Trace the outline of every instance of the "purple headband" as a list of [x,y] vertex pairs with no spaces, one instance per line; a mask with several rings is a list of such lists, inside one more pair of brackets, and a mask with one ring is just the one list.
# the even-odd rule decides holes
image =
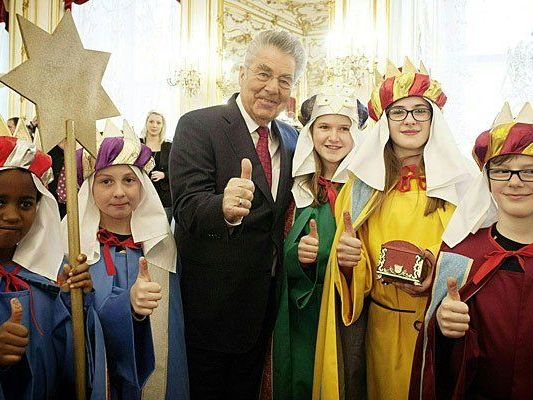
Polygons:
[[[96,172],[107,167],[118,164],[113,163],[123,150],[124,144],[124,138],[120,137],[107,137],[109,138],[104,138],[99,147],[97,156],[95,161],[92,162],[94,170],[90,172]],[[128,165],[133,165],[138,167],[142,170],[152,157],[152,150],[147,146],[140,143],[139,153],[133,163],[128,163]],[[85,171],[85,175],[83,169],[84,165],[83,160],[83,150],[79,149],[76,154],[77,160],[77,174],[78,184],[80,187],[84,180],[84,176],[87,176],[89,171]]]

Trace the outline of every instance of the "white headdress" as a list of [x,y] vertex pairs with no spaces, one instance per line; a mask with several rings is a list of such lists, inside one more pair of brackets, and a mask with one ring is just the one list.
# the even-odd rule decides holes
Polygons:
[[311,128],[316,119],[321,116],[331,114],[345,115],[350,118],[351,122],[350,131],[355,146],[339,165],[332,178],[332,182],[346,183],[348,176],[346,169],[354,155],[357,147],[361,141],[360,126],[365,124],[367,114],[366,109],[356,98],[349,96],[348,91],[337,87],[338,91],[327,94],[318,94],[315,99],[309,119],[299,134],[293,160],[293,173],[294,180],[292,191],[297,208],[309,206],[313,201],[313,195],[311,191],[307,186],[302,184],[306,175],[316,172],[316,164],[314,156],[314,147]]
[[[149,263],[168,271],[175,272],[177,252],[175,242],[164,210],[159,197],[147,173],[153,168],[153,159],[145,157],[148,148],[140,142],[128,123],[124,120],[123,129],[123,135],[111,122],[107,121],[103,137],[98,139],[98,155],[96,160],[83,156],[83,173],[84,179],[78,194],[80,222],[80,238],[82,252],[87,255],[89,264],[97,262],[100,257],[100,244],[97,239],[97,232],[99,228],[100,214],[93,197],[92,190],[94,179],[94,171],[113,165],[129,165],[141,182],[142,188],[141,201],[132,214],[131,223],[131,229],[134,242],[141,243],[144,255]],[[114,146],[117,151],[109,151],[109,146]],[[63,220],[64,231],[66,234],[66,220]],[[115,146],[119,142],[120,149]]]
[[18,244],[12,260],[27,269],[55,281],[63,259],[63,253],[61,244],[57,239],[60,234],[60,218],[57,203],[52,194],[47,190],[46,185],[52,180],[51,157],[39,151],[31,142],[7,136],[9,137],[0,137],[0,152],[4,161],[0,166],[0,170],[15,169],[23,169],[30,172],[34,183],[37,189],[42,195],[38,203],[35,219],[29,231]]

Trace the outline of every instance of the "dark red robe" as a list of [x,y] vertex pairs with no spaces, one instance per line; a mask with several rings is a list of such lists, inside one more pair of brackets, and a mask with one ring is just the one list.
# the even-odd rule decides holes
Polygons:
[[[521,256],[523,267],[515,256],[507,258],[475,284],[474,279],[487,255],[504,248],[491,236],[491,229],[482,229],[452,249],[443,244],[434,276],[434,299],[428,303],[428,312],[417,341],[411,378],[410,399],[533,399],[533,256]],[[444,264],[452,265],[455,271],[464,270],[464,283],[459,291],[462,300],[469,306],[470,328],[462,339],[448,339],[441,334],[436,319],[436,311],[444,295],[447,276],[453,276]]]

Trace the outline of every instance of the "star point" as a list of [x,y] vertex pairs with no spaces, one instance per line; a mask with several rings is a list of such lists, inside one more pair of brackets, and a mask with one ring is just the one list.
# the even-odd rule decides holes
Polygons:
[[97,120],[121,115],[101,84],[110,54],[104,52],[84,49],[70,12],[66,12],[62,19],[51,35],[20,15],[17,16],[28,59],[8,73],[0,77],[0,81],[36,105],[39,122],[40,137],[44,151],[47,152],[64,139],[66,135],[66,120],[73,120],[76,139],[90,153],[96,157],[96,138],[94,134]]

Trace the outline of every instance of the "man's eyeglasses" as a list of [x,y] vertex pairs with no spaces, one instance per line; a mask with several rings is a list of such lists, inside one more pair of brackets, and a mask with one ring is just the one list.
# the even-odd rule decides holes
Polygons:
[[386,114],[389,119],[393,121],[404,121],[410,113],[414,119],[419,122],[424,122],[430,120],[432,116],[432,110],[425,108],[419,108],[411,110],[407,110],[403,108],[399,107],[393,107],[386,111]]
[[271,72],[264,70],[258,70],[247,67],[252,73],[254,77],[258,80],[262,82],[268,82],[273,79],[276,78],[278,82],[278,86],[284,90],[288,90],[292,89],[293,85],[293,80],[291,77],[283,76],[274,76]]
[[533,169],[517,170],[513,170],[497,168],[488,169],[488,175],[491,180],[498,181],[507,181],[511,180],[512,176],[516,174],[522,182],[533,182]]

